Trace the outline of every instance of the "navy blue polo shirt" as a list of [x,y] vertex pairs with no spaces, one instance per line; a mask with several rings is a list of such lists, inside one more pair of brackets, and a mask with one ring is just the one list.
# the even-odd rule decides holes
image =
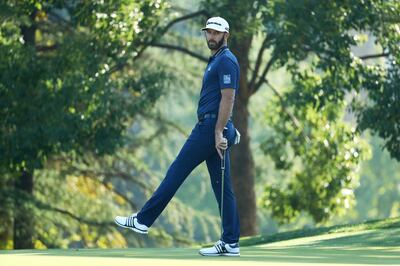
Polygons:
[[223,46],[211,57],[210,57],[204,73],[197,112],[198,116],[208,113],[213,113],[218,114],[221,97],[221,90],[229,88],[235,89],[235,96],[238,92],[240,68],[237,60],[233,53],[229,50],[227,46]]

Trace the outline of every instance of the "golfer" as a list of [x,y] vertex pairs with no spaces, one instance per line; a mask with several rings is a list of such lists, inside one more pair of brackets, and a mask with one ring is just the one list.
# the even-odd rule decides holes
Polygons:
[[[230,172],[229,147],[234,144],[238,143],[240,135],[233,125],[231,118],[235,97],[238,89],[240,72],[238,62],[236,58],[226,45],[229,37],[229,23],[221,17],[213,17],[207,20],[206,25],[203,29],[208,47],[211,51],[211,55],[204,73],[197,112],[198,120],[191,133],[174,161],[169,168],[164,179],[151,197],[139,212],[128,217],[116,216],[115,220],[116,224],[142,234],[147,234],[148,230],[167,205],[181,185],[194,168],[205,161],[210,175],[212,187],[219,206],[223,231],[220,239],[213,247],[201,249],[199,253],[205,256],[239,256],[239,239],[240,231],[239,220],[236,202],[232,187]],[[221,163],[226,167],[221,172]],[[222,192],[221,183],[224,187]]]

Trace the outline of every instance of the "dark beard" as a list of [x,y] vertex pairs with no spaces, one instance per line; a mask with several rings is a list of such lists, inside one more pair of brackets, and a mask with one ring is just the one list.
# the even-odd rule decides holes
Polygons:
[[211,42],[207,42],[208,48],[211,50],[217,50],[222,46],[224,42],[224,38],[223,38],[217,43],[212,42],[212,44],[209,43]]

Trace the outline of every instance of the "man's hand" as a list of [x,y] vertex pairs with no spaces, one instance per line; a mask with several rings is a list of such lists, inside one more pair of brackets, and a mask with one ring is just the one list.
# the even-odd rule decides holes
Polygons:
[[228,147],[227,139],[223,137],[223,135],[222,131],[217,131],[219,132],[215,132],[215,146],[219,155],[221,159],[223,158],[222,151],[227,149]]

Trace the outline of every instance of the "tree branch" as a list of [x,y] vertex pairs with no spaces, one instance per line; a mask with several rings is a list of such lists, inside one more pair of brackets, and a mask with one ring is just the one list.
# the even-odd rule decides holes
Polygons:
[[374,58],[385,57],[389,56],[389,53],[383,53],[379,54],[375,54],[360,56],[359,58],[363,60],[372,59]]
[[[206,10],[200,10],[193,13],[179,17],[171,21],[162,29],[160,31],[150,42],[144,44],[143,48],[137,54],[134,59],[138,58],[144,51],[147,46],[148,45],[154,47],[176,50],[192,56],[204,62],[208,62],[208,58],[205,57],[188,50],[188,49],[182,47],[166,44],[156,43],[156,38],[164,34],[174,25],[179,22],[193,18],[198,16],[203,15],[207,17],[209,15]],[[125,65],[120,65],[113,69],[113,71],[121,70],[120,69]]]
[[264,40],[262,44],[258,53],[256,61],[254,70],[249,84],[249,89],[252,90],[254,89],[254,85],[256,78],[258,75],[259,69],[261,65],[264,52],[267,46],[268,42],[272,39],[272,35],[268,35]]
[[[181,17],[179,17],[171,21],[163,28],[159,31],[159,33],[154,35],[152,40],[151,41],[146,44],[152,46],[154,46],[155,43],[157,38],[163,35],[174,25],[179,22],[193,18],[197,16],[202,15],[207,16],[207,12],[204,10],[200,10],[193,13],[188,14]],[[145,50],[143,49],[142,49],[135,58],[136,58],[141,55],[141,53]],[[146,46],[146,45],[144,46],[145,48]]]
[[41,209],[45,210],[58,212],[62,214],[66,215],[79,222],[95,226],[112,226],[115,224],[112,222],[101,222],[92,220],[88,220],[84,218],[82,218],[68,211],[45,204],[42,203],[41,205]]
[[[115,171],[98,171],[90,169],[81,169],[77,166],[71,166],[69,169],[76,171],[81,174],[91,178],[94,180],[96,180],[98,176],[103,176],[107,178],[118,177],[120,177],[126,180],[134,182],[136,184],[141,187],[145,190],[150,190],[151,188],[147,186],[147,184],[141,181],[134,178],[133,179],[131,174],[126,173],[114,168],[110,169]],[[120,194],[116,191],[115,190],[116,194]]]
[[276,56],[272,56],[265,67],[261,75],[256,83],[252,89],[251,94],[252,94],[256,93],[259,89],[261,87],[262,83],[266,82],[266,76],[268,72],[277,59],[277,57]]
[[26,202],[30,202],[32,203],[38,208],[43,210],[52,211],[58,212],[68,216],[79,222],[82,222],[90,225],[99,226],[111,226],[114,224],[111,222],[104,222],[92,220],[89,220],[85,218],[80,217],[74,214],[69,211],[56,207],[50,205],[38,199],[32,195],[24,191],[23,191],[16,189],[11,189],[2,195],[7,194],[11,195],[7,197],[13,198],[13,197],[17,199],[17,204],[22,204]]
[[202,61],[207,63],[208,62],[208,58],[204,56],[191,51],[183,47],[167,44],[156,43],[152,43],[151,46],[156,47],[168,49],[174,50],[182,52]]
[[[193,18],[197,16],[202,15],[206,16],[208,15],[206,11],[205,10],[201,10],[190,14],[179,17],[171,21],[163,28],[156,34],[154,34],[153,38],[149,41],[144,43],[140,43],[143,45],[139,50],[136,55],[133,59],[133,61],[140,57],[148,46],[161,47],[163,46],[157,46],[156,42],[157,38],[158,38],[163,35],[175,24],[179,22]],[[109,73],[113,73],[122,70],[127,64],[126,60],[114,66],[110,69]],[[189,51],[185,53],[190,54],[198,59],[202,60],[201,55],[197,55]],[[167,49],[170,47],[162,47]],[[182,48],[183,49],[187,50],[188,49]]]
[[177,18],[169,22],[161,31],[161,35],[167,32],[169,28],[170,28],[175,24],[180,22],[186,20],[202,15],[207,16],[207,14],[205,10],[199,10],[199,11],[186,15]]

